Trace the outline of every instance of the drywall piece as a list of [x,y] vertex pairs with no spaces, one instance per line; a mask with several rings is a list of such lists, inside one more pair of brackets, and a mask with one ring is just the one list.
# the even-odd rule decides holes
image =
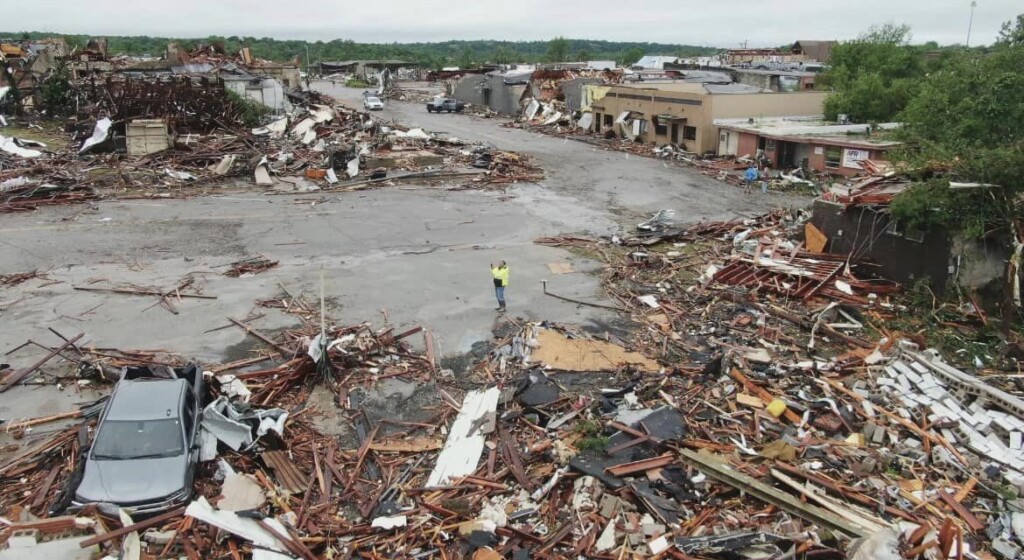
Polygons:
[[454,478],[466,476],[475,471],[484,447],[485,439],[484,435],[492,430],[495,424],[495,415],[500,391],[496,386],[486,390],[469,391],[465,397],[459,413],[451,426],[448,437],[426,484],[427,487],[444,485]]

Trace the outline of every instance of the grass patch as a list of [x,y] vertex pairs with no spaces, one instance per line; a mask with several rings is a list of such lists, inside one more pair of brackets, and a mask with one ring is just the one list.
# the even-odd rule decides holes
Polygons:
[[361,88],[365,89],[373,87],[373,84],[358,78],[353,77],[348,79],[345,83],[346,87],[353,88]]
[[55,151],[59,151],[69,145],[69,139],[60,126],[54,123],[47,121],[42,121],[38,123],[40,127],[30,126],[18,121],[13,117],[8,117],[8,126],[0,129],[0,134],[7,136],[36,141],[41,142],[47,145],[46,150]]
[[595,436],[593,437],[586,437],[577,442],[576,447],[580,450],[595,450],[602,451],[606,449],[608,445],[609,438],[602,436]]

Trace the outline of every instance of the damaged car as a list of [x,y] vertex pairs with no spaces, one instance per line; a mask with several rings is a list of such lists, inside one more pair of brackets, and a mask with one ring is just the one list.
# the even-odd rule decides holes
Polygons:
[[159,513],[191,501],[193,480],[199,457],[199,432],[204,388],[202,371],[196,364],[181,368],[157,367],[128,367],[117,384],[97,425],[97,432],[86,458],[83,474],[72,503],[76,508],[91,503],[113,503],[136,515]]

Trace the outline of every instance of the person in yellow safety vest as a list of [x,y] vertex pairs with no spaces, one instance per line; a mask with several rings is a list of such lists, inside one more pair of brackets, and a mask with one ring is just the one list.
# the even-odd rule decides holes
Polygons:
[[495,311],[503,312],[506,310],[505,289],[508,285],[509,275],[509,267],[505,261],[500,261],[496,267],[494,263],[489,264],[492,273],[495,291],[499,306]]

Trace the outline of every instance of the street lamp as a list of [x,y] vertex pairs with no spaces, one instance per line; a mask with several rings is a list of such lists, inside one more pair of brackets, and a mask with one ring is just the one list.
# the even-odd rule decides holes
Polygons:
[[969,47],[970,42],[970,38],[973,22],[973,18],[974,10],[977,5],[976,1],[972,0],[970,5],[971,9],[969,21],[968,31],[967,35],[966,46]]

